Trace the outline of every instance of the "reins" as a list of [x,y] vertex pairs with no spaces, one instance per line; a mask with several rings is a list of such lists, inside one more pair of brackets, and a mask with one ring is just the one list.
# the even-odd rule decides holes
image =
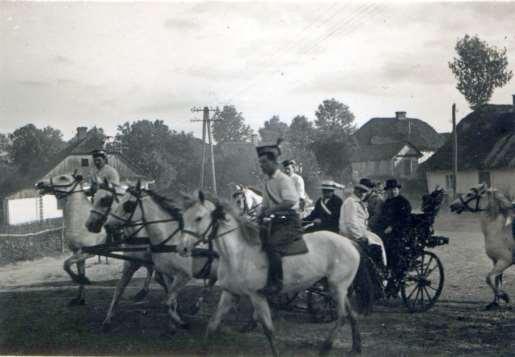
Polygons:
[[[485,211],[487,209],[480,209],[479,206],[480,201],[482,197],[482,195],[478,194],[480,193],[476,191],[474,196],[467,200],[464,200],[462,195],[457,196],[459,197],[460,202],[466,209],[467,210],[473,213]],[[475,208],[469,207],[469,203],[475,200],[476,201]]]

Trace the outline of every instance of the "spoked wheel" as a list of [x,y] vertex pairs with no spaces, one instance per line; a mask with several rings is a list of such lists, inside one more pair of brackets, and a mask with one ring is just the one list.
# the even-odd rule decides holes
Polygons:
[[444,271],[442,263],[434,253],[425,251],[414,258],[405,274],[401,284],[401,295],[406,306],[412,312],[421,312],[426,311],[432,307],[438,299],[442,291],[444,283]]
[[337,317],[337,308],[336,303],[330,293],[327,281],[323,279],[307,290],[307,307],[313,321],[318,323],[335,321]]

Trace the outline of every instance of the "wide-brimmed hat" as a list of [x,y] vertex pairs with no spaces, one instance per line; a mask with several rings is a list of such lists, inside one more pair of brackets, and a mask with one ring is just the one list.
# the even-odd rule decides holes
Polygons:
[[103,157],[101,158],[107,159],[107,154],[104,150],[100,149],[96,149],[91,152],[92,157],[94,158],[99,157]]
[[370,179],[366,178],[362,178],[356,186],[354,187],[362,190],[366,192],[370,192],[374,187],[374,185],[372,181]]
[[388,179],[385,184],[384,189],[385,190],[396,188],[400,188],[402,187],[398,182],[396,179]]
[[325,180],[321,182],[320,188],[321,190],[334,191],[337,187],[335,182],[330,180]]

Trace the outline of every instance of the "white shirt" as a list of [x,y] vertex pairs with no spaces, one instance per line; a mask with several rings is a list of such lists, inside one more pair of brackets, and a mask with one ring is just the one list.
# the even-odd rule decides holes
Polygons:
[[295,189],[296,189],[300,199],[304,199],[306,198],[304,181],[302,177],[299,175],[295,173],[292,173],[291,176],[289,176],[293,181],[295,185]]
[[265,187],[262,205],[265,208],[273,208],[285,201],[289,201],[297,203],[291,208],[297,209],[299,198],[297,193],[295,187],[293,180],[285,174],[278,169],[274,174],[265,181]]
[[340,213],[339,224],[340,232],[345,236],[356,239],[367,236],[367,223],[369,215],[364,202],[362,202],[354,193],[346,199],[343,204]]

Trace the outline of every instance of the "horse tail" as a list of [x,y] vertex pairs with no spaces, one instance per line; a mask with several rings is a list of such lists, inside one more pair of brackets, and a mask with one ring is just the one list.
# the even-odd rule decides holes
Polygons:
[[353,282],[353,289],[355,293],[357,310],[359,314],[367,315],[371,313],[373,308],[375,288],[370,274],[371,264],[367,253],[360,247],[356,243],[356,247],[360,255],[360,260],[357,272]]

